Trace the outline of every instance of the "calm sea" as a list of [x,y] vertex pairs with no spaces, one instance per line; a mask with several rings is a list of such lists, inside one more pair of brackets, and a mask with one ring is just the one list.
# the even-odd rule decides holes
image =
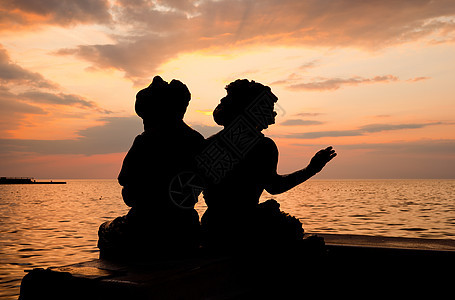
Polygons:
[[[67,180],[67,185],[0,185],[0,299],[17,299],[21,280],[24,275],[24,270],[41,267],[64,265],[98,258],[98,252],[96,247],[98,226],[105,221],[126,213],[128,209],[123,203],[120,193],[121,189],[116,180]],[[274,197],[281,203],[281,209],[299,218],[304,225],[306,232],[311,232],[428,238],[455,239],[455,180],[311,180],[288,192]],[[200,216],[205,211],[205,204],[201,197],[197,207]],[[264,193],[263,200],[272,197]]]

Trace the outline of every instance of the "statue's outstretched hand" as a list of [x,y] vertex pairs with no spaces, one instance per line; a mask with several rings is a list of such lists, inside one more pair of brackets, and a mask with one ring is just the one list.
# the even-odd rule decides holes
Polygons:
[[335,151],[331,146],[328,147],[319,151],[314,155],[309,164],[307,168],[308,169],[316,174],[317,173],[321,171],[325,165],[337,155]]

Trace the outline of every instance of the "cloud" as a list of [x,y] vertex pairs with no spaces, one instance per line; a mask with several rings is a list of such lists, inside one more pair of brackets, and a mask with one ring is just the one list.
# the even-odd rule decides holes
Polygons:
[[285,135],[284,137],[288,138],[303,139],[314,139],[324,137],[338,137],[355,136],[359,136],[364,134],[359,130],[341,130],[339,131],[320,131],[316,132],[298,133]]
[[157,1],[135,1],[124,0],[115,2],[112,12],[118,23],[132,25],[133,29],[142,33],[148,30],[151,30],[155,32],[167,32],[177,30],[188,19],[189,15],[195,10],[194,1],[165,1],[161,0]]
[[89,108],[93,109],[98,108],[97,104],[82,97],[77,95],[72,94],[56,93],[52,93],[37,91],[30,91],[28,92],[21,93],[17,95],[20,99],[25,99],[33,102],[40,103],[54,104],[59,105],[78,106],[82,108]]
[[361,136],[367,133],[375,133],[385,131],[399,130],[406,129],[416,129],[434,125],[442,125],[447,123],[439,122],[434,122],[430,123],[421,123],[399,124],[370,124],[359,127],[361,128],[350,130],[345,130],[323,131],[301,133],[297,133],[285,135],[280,137],[288,138],[303,139],[314,139],[324,137],[336,137],[357,136]]
[[425,80],[431,79],[431,77],[427,77],[421,76],[423,77],[416,77],[408,79],[407,81],[412,82],[424,81]]
[[[310,82],[298,82],[303,80],[301,77],[294,73],[284,79],[275,81],[270,84],[273,85],[286,85],[287,88],[293,90],[323,91],[336,90],[344,86],[356,86],[362,84],[384,83],[388,83],[392,82],[399,81],[399,77],[392,75],[388,75],[376,76],[369,78],[362,77],[358,76],[347,78],[320,78]],[[431,77],[425,77],[417,77],[411,78],[405,81],[412,82],[416,82],[431,79]]]
[[[105,45],[81,45],[75,48],[63,49],[55,53],[62,55],[73,55],[91,62],[95,68],[114,68],[125,72],[126,77],[136,81],[153,74],[158,66],[184,52],[209,49],[226,49],[237,46],[258,44],[277,45],[335,47],[354,47],[373,51],[395,45],[418,40],[433,40],[439,37],[446,39],[452,38],[455,33],[453,17],[455,13],[455,2],[448,0],[431,1],[427,0],[380,1],[380,0],[353,2],[348,0],[318,1],[282,0],[246,1],[221,1],[131,1],[122,1],[112,2],[113,27],[115,32],[120,32],[111,36],[116,42]],[[344,85],[354,85],[364,83],[395,81],[395,76],[388,75],[365,79],[360,77],[327,79],[320,82],[305,83],[292,87],[299,89],[332,90]],[[310,63],[302,66],[306,68],[315,65]]]
[[60,154],[80,154],[87,155],[104,154],[124,152],[129,149],[135,136],[139,134],[143,131],[140,118],[136,117],[107,117],[100,120],[106,123],[102,125],[96,126],[77,132],[80,138],[76,139],[60,140],[41,140],[19,139],[0,139],[0,151],[4,153],[15,152],[29,152],[49,155]]
[[158,34],[151,34],[138,38],[133,41],[128,41],[120,42],[115,45],[82,45],[75,48],[65,49],[61,49],[55,52],[56,55],[73,55],[77,57],[91,62],[94,68],[105,69],[117,69],[125,72],[125,77],[130,79],[138,85],[142,85],[147,81],[144,79],[149,77],[160,64],[171,58],[175,55],[190,47],[184,44],[189,42],[182,36],[178,34],[173,34],[169,37],[163,38]]
[[330,90],[336,90],[344,86],[354,86],[362,84],[381,83],[387,83],[397,81],[398,77],[391,75],[385,75],[383,76],[377,76],[370,78],[359,77],[359,76],[344,79],[342,78],[331,78],[313,82],[293,84],[286,86],[290,89],[295,90],[315,90],[319,91]]
[[[401,154],[429,154],[448,155],[455,156],[455,139],[421,139],[423,140],[407,141],[399,141],[384,143],[369,143],[351,144],[337,145],[335,150],[370,150],[376,153]],[[320,144],[321,145],[296,143],[292,146],[297,146],[317,148],[321,148],[326,147],[326,145]]]
[[17,101],[17,95],[9,91],[9,89],[5,87],[0,86],[0,132],[8,130],[12,130],[18,128],[23,121],[27,115],[44,115],[48,113],[41,108],[37,106],[21,101]]
[[[42,140],[20,139],[0,139],[0,153],[20,152],[37,153],[46,155],[67,154],[74,154],[93,155],[126,152],[132,144],[135,137],[143,131],[142,120],[135,115],[130,117],[106,117],[99,120],[105,123],[79,131],[76,134],[80,137],[76,139],[56,140]],[[191,127],[201,133],[204,137],[208,137],[218,132],[223,127],[217,126],[212,126],[197,124],[191,125]]]
[[[328,176],[328,178],[414,178],[422,179],[425,178],[433,178],[440,179],[444,178],[451,179],[455,177],[455,139],[421,139],[423,140],[405,141],[399,141],[383,143],[373,143],[369,144],[365,143],[341,145],[333,144],[334,149],[337,151],[338,155],[334,162],[322,172],[322,176]],[[328,146],[325,144],[316,145],[312,144],[300,143],[292,145],[302,147],[301,153],[303,149],[313,152]]]
[[4,0],[0,0],[0,17],[1,21],[0,30],[10,30],[25,29],[39,25],[57,25],[64,26],[80,24],[105,24],[111,22],[111,16],[109,12],[109,0],[79,0],[75,1],[69,0],[35,0],[31,1],[25,0],[18,0],[14,1]]
[[17,99],[17,95],[9,91],[8,88],[0,86],[0,103],[1,103],[0,107],[2,108],[0,111],[2,114],[6,115],[14,113],[20,113],[41,114],[47,114],[42,108],[26,103],[18,101],[13,101]]
[[[0,133],[4,134],[6,131],[13,130],[28,124],[26,121],[28,116],[33,115],[48,115],[48,118],[55,118],[58,113],[58,106],[75,108],[93,111],[103,114],[109,114],[113,112],[103,109],[94,102],[77,95],[58,92],[45,92],[33,89],[27,92],[19,93],[15,93],[5,86],[0,86]],[[84,116],[79,110],[77,114],[78,119]],[[75,117],[67,112],[62,117]]]
[[[289,82],[301,81],[302,77],[300,74],[294,73],[289,74],[286,79],[283,79],[272,82],[270,85],[278,85],[289,84]],[[312,60],[301,65],[297,68],[301,71],[304,72],[308,69],[316,67],[319,62],[319,60]]]
[[415,129],[433,125],[440,125],[444,123],[440,122],[433,122],[431,123],[422,123],[400,124],[371,124],[362,126],[359,130],[362,132],[366,132],[373,133],[377,132],[394,130],[409,129]]
[[313,112],[315,113],[305,112],[304,113],[300,113],[294,114],[297,116],[306,117],[308,116],[313,117],[318,116],[323,114],[324,113]]
[[438,140],[423,140],[403,142],[380,143],[364,144],[366,143],[358,144],[350,144],[341,146],[343,149],[354,150],[360,149],[373,150],[377,152],[398,153],[430,154],[444,154],[455,155],[455,139],[440,139]]
[[298,69],[303,70],[305,70],[316,67],[316,66],[319,62],[319,60],[312,60],[314,61],[307,62],[301,65],[300,65]]
[[29,71],[16,64],[12,62],[6,49],[0,44],[0,83],[10,83],[23,84],[40,88],[57,89],[58,85],[44,78],[41,74],[34,72]]
[[[351,178],[355,179],[364,178],[414,178],[419,179],[430,178],[441,179],[445,178],[450,179],[454,178],[455,174],[455,139],[421,139],[423,140],[403,141],[399,141],[384,143],[368,143],[342,145],[334,144],[332,145],[338,154],[337,158],[323,171],[321,175],[327,178]],[[299,152],[307,152],[310,154],[320,149],[327,147],[327,144],[315,144],[297,143],[292,146],[302,147]],[[296,168],[292,164],[290,170]]]
[[316,125],[323,124],[324,122],[313,120],[292,119],[291,119],[289,119],[285,121],[279,124],[281,125],[288,126],[307,125]]
[[[22,126],[29,115],[41,115],[48,114],[52,118],[50,107],[62,106],[73,107],[88,110],[96,111],[100,113],[107,114],[112,112],[101,108],[94,102],[79,95],[65,93],[61,92],[61,87],[38,73],[30,71],[12,62],[6,49],[0,45],[0,118],[0,132],[16,129]],[[16,92],[19,90],[23,92]]]
[[[271,83],[269,84],[272,85],[278,85],[289,84],[287,83],[292,82],[296,81],[301,80],[301,76],[299,74],[295,73],[290,73],[292,74],[288,75],[286,79],[278,80]],[[303,67],[299,67],[299,69],[301,68]]]

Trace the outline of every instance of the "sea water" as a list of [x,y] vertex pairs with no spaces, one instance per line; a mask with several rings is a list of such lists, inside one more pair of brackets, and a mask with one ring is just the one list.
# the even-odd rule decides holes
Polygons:
[[[98,226],[103,222],[125,214],[128,210],[121,197],[121,189],[116,180],[67,180],[67,185],[0,185],[0,299],[17,299],[21,280],[24,275],[24,271],[39,267],[59,266],[98,258],[98,251],[96,246]],[[272,197],[281,204],[281,209],[300,219],[307,233],[328,233],[427,238],[455,239],[455,180],[310,180],[281,195],[272,196],[265,192],[261,198],[261,202]],[[207,208],[201,196],[196,207],[200,217]]]

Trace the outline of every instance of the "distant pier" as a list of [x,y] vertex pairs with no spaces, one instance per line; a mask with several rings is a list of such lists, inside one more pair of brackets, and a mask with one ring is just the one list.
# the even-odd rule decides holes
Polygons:
[[36,181],[34,178],[30,177],[0,177],[0,184],[66,184],[66,182],[62,181]]

